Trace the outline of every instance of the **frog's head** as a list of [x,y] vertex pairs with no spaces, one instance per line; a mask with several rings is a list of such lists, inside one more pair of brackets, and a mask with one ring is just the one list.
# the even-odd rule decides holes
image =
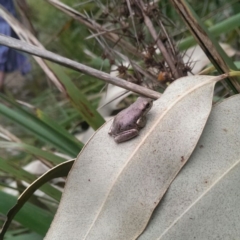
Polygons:
[[149,98],[141,97],[140,96],[137,100],[140,107],[141,106],[142,111],[144,115],[149,112],[149,111],[152,107],[153,103],[153,100]]

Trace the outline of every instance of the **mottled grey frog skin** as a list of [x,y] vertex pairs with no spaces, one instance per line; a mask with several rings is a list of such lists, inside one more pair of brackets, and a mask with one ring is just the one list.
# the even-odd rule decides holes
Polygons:
[[139,132],[139,130],[145,126],[146,124],[146,115],[149,111],[151,108],[153,104],[153,100],[149,98],[139,97],[134,103],[127,108],[122,111],[115,117],[112,125],[109,131],[109,135],[110,135],[114,138],[115,142],[120,143],[128,140],[137,136]]

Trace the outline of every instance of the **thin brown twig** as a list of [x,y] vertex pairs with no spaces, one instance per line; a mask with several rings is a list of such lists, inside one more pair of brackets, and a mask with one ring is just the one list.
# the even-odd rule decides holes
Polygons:
[[130,16],[132,23],[132,27],[133,25],[134,32],[137,42],[137,43],[139,47],[138,36],[137,38],[137,33],[134,20],[133,13],[130,2],[129,0],[126,0],[129,11]]
[[64,12],[76,20],[80,22],[89,28],[95,31],[97,30],[100,32],[105,32],[105,34],[104,35],[111,41],[115,43],[115,42],[119,41],[118,44],[123,48],[128,51],[135,56],[143,58],[144,57],[142,53],[137,50],[133,45],[123,39],[119,39],[121,38],[116,34],[111,32],[109,32],[102,26],[96,22],[91,19],[86,17],[82,14],[73,9],[61,2],[57,0],[45,0],[49,3],[63,12]]
[[143,18],[144,16],[144,21],[150,33],[155,41],[165,60],[169,66],[174,77],[176,79],[182,76],[178,73],[177,68],[176,68],[174,63],[161,40],[159,38],[153,26],[152,22],[146,13],[145,6],[142,0],[138,1],[136,1],[136,3],[140,8],[142,12]]
[[159,20],[159,23],[161,28],[168,40],[168,42],[171,48],[173,56],[174,55],[176,55],[176,52],[173,44],[164,26],[165,25],[163,25],[161,20]]
[[107,73],[103,72],[82,64],[61,56],[57,54],[51,52],[44,49],[39,48],[35,46],[21,41],[13,38],[4,36],[0,34],[0,44],[34,55],[45,59],[50,60],[59,64],[70,68],[84,73],[102,80],[108,83],[110,83],[128,90],[153,99],[157,99],[162,95],[157,92],[126,81],[120,78],[112,76]]

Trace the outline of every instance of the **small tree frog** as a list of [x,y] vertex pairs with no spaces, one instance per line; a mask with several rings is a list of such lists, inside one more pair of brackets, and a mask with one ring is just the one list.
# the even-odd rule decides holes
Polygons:
[[139,130],[145,126],[146,124],[146,115],[149,111],[151,108],[153,104],[153,100],[149,98],[139,97],[133,104],[116,115],[114,119],[108,134],[114,138],[115,142],[120,143],[128,140],[137,136],[139,132]]

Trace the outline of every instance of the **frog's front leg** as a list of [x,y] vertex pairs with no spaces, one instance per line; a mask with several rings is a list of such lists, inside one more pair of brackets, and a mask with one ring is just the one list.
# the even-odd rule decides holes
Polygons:
[[113,135],[112,131],[113,133],[113,124],[112,124],[108,132],[108,133],[111,137]]
[[140,117],[137,121],[137,123],[136,123],[139,128],[141,128],[145,127],[147,120],[146,116],[144,116]]
[[137,136],[139,132],[137,129],[132,129],[125,131],[120,133],[120,134],[114,136],[114,138],[115,142],[120,143],[125,141],[129,141],[128,140]]

